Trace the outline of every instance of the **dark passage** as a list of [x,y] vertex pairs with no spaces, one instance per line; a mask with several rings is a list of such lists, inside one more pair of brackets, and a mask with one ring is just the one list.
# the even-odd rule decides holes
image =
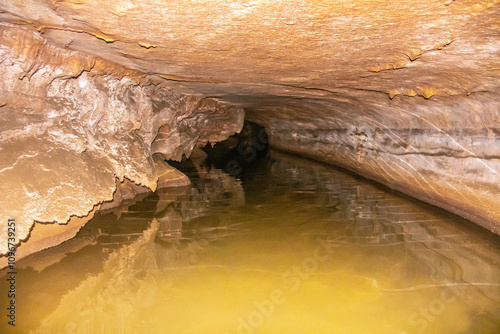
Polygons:
[[254,123],[249,122],[245,122],[242,130],[239,134],[232,136],[227,140],[217,144],[213,148],[208,145],[203,149],[208,155],[205,166],[221,169],[233,176],[243,178],[246,170],[264,157],[268,151],[268,146],[269,142],[267,134],[264,128]]

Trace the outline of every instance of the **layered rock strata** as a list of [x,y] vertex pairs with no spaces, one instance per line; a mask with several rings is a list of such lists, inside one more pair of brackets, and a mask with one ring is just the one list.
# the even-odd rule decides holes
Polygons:
[[[2,180],[6,195],[1,204],[19,211],[19,220],[64,221],[72,214],[85,215],[101,200],[110,198],[117,181],[128,179],[154,189],[157,172],[151,157],[154,152],[176,160],[201,143],[223,138],[235,130],[242,114],[224,103],[232,103],[245,108],[249,119],[266,127],[272,146],[341,166],[470,219],[496,233],[500,233],[499,141],[500,41],[500,3],[496,0],[313,1],[218,0],[172,1],[32,0],[28,1],[13,0],[0,3],[2,78],[0,94],[2,138]],[[24,132],[37,133],[36,140],[23,139]],[[20,236],[25,238],[31,224],[22,225]],[[43,166],[34,174],[28,166]],[[193,91],[218,100],[191,95]],[[25,184],[20,190],[14,184]],[[66,159],[66,164],[54,163]]]
[[[385,101],[380,97],[372,96],[373,101],[380,101],[380,109],[373,109],[369,116],[348,108],[337,108],[326,103],[311,102],[309,111],[305,108],[295,113],[308,120],[300,123],[288,120],[290,107],[275,111],[272,115],[263,116],[259,113],[249,113],[248,118],[266,126],[272,147],[340,166],[356,173],[471,220],[495,233],[500,234],[500,149],[500,130],[497,126],[500,107],[500,99],[497,94],[484,93],[479,98],[461,97],[436,98],[431,101],[422,101],[420,107],[408,98],[395,101]],[[309,116],[308,113],[320,115],[324,117]],[[299,101],[302,107],[305,101]],[[396,114],[397,118],[389,116]]]

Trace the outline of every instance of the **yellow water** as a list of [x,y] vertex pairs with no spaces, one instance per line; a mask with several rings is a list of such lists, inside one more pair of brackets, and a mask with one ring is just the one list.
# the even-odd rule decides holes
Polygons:
[[[461,219],[327,166],[273,152],[238,180],[218,170],[200,167],[192,169],[193,187],[164,190],[125,204],[113,211],[99,213],[76,238],[62,245],[18,262],[18,310],[15,329],[6,325],[8,319],[2,314],[1,333],[398,333],[500,333],[500,254],[499,239]],[[2,277],[1,291],[7,291]]]

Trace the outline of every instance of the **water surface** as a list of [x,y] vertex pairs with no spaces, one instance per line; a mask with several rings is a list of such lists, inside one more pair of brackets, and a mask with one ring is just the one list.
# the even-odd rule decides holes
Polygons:
[[[1,332],[36,333],[500,333],[500,239],[462,219],[328,166],[270,151],[266,158],[237,178],[217,169],[192,165],[189,172],[194,184],[190,187],[160,190],[156,193],[143,195],[111,211],[99,213],[73,240],[18,262],[18,309],[16,330],[6,326],[7,318],[2,314]],[[1,291],[7,290],[2,277]]]

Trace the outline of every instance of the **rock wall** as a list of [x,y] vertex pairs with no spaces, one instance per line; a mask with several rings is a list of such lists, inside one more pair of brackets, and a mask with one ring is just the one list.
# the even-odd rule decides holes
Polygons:
[[[118,184],[129,180],[136,185],[155,190],[157,186],[184,185],[189,182],[186,177],[164,163],[164,158],[181,159],[183,155],[189,156],[193,148],[222,140],[239,131],[243,124],[244,110],[202,96],[180,92],[160,78],[143,74],[93,56],[60,48],[53,45],[36,32],[3,24],[0,28],[0,133],[0,182],[2,186],[0,228],[0,253],[7,253],[7,218],[15,218],[17,240],[26,240],[31,233],[30,243],[19,248],[17,258],[64,241],[74,236],[80,227],[90,218],[101,203],[112,199]],[[165,141],[164,131],[167,127],[169,140]]]
[[[403,97],[394,101],[373,93],[366,104],[370,111],[357,109],[353,99],[348,103],[289,100],[283,108],[275,108],[274,112],[263,116],[261,112],[248,112],[248,118],[265,126],[269,135],[272,147],[306,156],[342,167],[434,205],[441,207],[473,221],[495,233],[500,234],[500,145],[500,98],[498,94],[485,92],[474,96],[445,97],[416,101],[410,97]],[[294,115],[302,121],[289,120],[290,110],[294,110]]]

